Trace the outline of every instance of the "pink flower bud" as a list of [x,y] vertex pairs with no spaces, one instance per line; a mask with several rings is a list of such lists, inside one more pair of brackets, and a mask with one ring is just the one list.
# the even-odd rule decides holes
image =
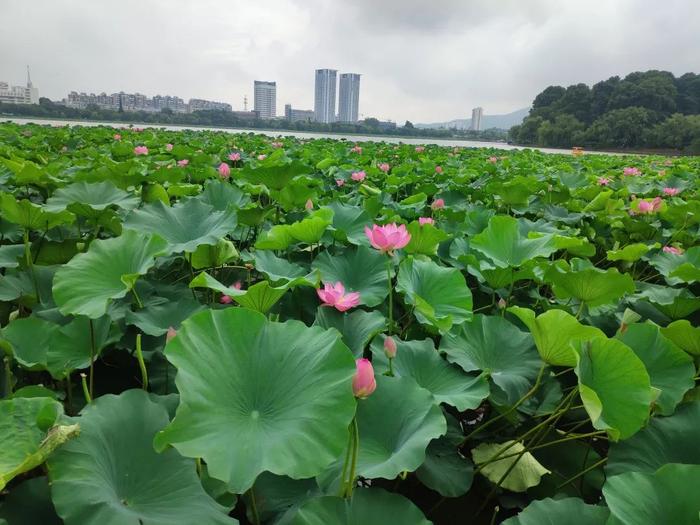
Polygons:
[[308,212],[309,211],[313,209],[313,201],[310,199],[308,199],[305,204],[305,208]]
[[121,134],[117,134],[119,133],[115,134],[114,135],[113,137],[115,141],[120,141],[122,137]]
[[384,339],[384,352],[387,358],[391,359],[395,358],[397,351],[397,347],[396,343],[392,337],[389,336]]
[[259,154],[257,157],[258,160],[261,161],[265,160],[267,156],[268,155],[263,154]]
[[232,302],[233,301],[231,297],[227,295],[222,295],[220,299],[220,303],[223,304],[231,304]]
[[189,164],[189,160],[187,159],[183,159],[178,161],[177,160],[177,165],[181,167],[184,167],[188,165]]
[[336,184],[339,188],[340,187],[344,186],[345,182],[343,179],[336,179]]
[[444,208],[445,204],[443,199],[441,198],[437,198],[439,199],[434,200],[432,204],[431,203],[431,208],[435,210]]
[[219,175],[224,179],[228,179],[230,176],[230,168],[227,164],[222,162],[219,166],[218,169]]
[[423,225],[428,224],[434,225],[434,219],[429,217],[419,217],[419,225]]
[[173,144],[169,143],[167,144],[166,145],[166,151],[171,152],[173,148]]
[[166,336],[166,343],[170,341],[174,338],[175,338],[177,334],[177,330],[171,326],[170,326],[167,331]]
[[372,365],[368,359],[362,358],[356,360],[356,372],[352,381],[352,386],[355,397],[363,399],[372,394],[376,388],[376,382]]
[[500,298],[497,304],[499,309],[505,309],[507,305],[507,302],[502,298]]
[[435,167],[435,172],[439,174],[443,173],[443,168],[439,165]]

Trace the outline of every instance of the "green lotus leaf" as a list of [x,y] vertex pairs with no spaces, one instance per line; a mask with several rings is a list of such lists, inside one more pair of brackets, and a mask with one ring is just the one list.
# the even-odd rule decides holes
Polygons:
[[204,306],[190,298],[183,298],[179,300],[169,300],[165,302],[151,305],[146,308],[135,311],[127,311],[125,318],[126,323],[137,326],[143,332],[148,335],[157,337],[166,334],[169,328],[172,327],[177,329],[183,321],[192,315],[204,309]]
[[189,286],[192,288],[208,288],[229,296],[235,301],[242,306],[263,313],[267,313],[282,297],[289,289],[298,286],[314,286],[318,283],[311,282],[305,277],[297,278],[282,285],[277,287],[272,286],[268,281],[261,281],[244,290],[232,288],[226,286],[205,272],[201,272],[197,277],[191,281]]
[[636,284],[638,291],[634,297],[638,297],[646,300],[653,304],[656,308],[671,319],[682,319],[690,315],[700,309],[700,298],[696,297],[688,288],[675,288],[668,286],[637,282]]
[[438,244],[449,238],[448,234],[431,224],[420,225],[418,221],[413,221],[406,227],[411,236],[411,239],[405,249],[407,253],[413,254],[436,255]]
[[[493,483],[500,483],[500,487],[516,492],[524,492],[528,489],[538,485],[543,475],[551,472],[540,464],[531,453],[527,451],[521,443],[512,441],[507,441],[503,443],[482,443],[472,450],[472,455],[475,465],[481,466],[481,473]],[[522,455],[506,457],[487,463],[492,458],[506,448],[508,452],[503,455],[523,453]]]
[[532,334],[536,347],[543,361],[551,365],[573,367],[576,363],[576,355],[570,344],[574,341],[581,341],[605,335],[600,329],[582,324],[573,316],[562,310],[549,310],[535,317],[535,312],[529,309],[515,306],[508,308],[508,311],[515,315],[525,324]]
[[472,462],[459,453],[456,446],[443,437],[432,441],[428,447],[425,461],[416,472],[417,477],[424,485],[445,497],[454,498],[459,497],[467,493],[472,484],[474,468]]
[[83,315],[95,319],[104,316],[110,301],[124,297],[134,286],[139,276],[144,274],[155,265],[155,257],[165,253],[167,244],[162,238],[126,230],[120,237],[93,241],[86,253],[79,254],[56,272],[53,287],[53,296],[61,313],[65,315]]
[[[413,379],[406,377],[391,377],[376,375],[377,387],[373,394],[357,403],[357,418],[360,445],[357,462],[357,475],[367,478],[395,479],[402,471],[415,471],[425,460],[426,449],[431,441],[445,434],[446,430],[446,421],[440,408],[428,391],[418,386]],[[335,491],[341,474],[345,452],[320,476],[319,483],[322,488],[331,488]]]
[[32,316],[15,320],[2,330],[2,338],[0,346],[8,345],[18,363],[31,370],[48,370],[55,379],[61,379],[74,370],[82,369],[89,366],[94,344],[95,359],[105,347],[119,339],[119,335],[112,328],[111,320],[107,315],[92,322],[92,333],[90,328],[91,320],[85,317],[78,317],[63,326]]
[[405,295],[406,303],[413,306],[416,319],[422,324],[429,325],[443,333],[449,331],[452,327],[472,318],[472,295],[461,272],[455,268],[449,268],[441,266],[432,261],[407,258],[400,265],[397,282],[396,290]]
[[385,525],[391,523],[406,525],[427,525],[431,524],[411,501],[398,494],[390,493],[378,488],[360,489],[355,491],[352,498],[348,500],[333,496],[325,496],[309,500],[301,506],[289,523],[293,525]]
[[388,297],[388,275],[387,271],[388,257],[365,246],[350,248],[343,252],[333,255],[328,251],[323,252],[312,262],[312,267],[320,272],[322,283],[329,283],[342,282],[347,292],[360,292],[360,303],[372,307],[380,304]]
[[[296,508],[309,499],[322,495],[314,478],[297,480],[284,476],[278,476],[265,471],[256,479],[254,487],[250,490],[255,494],[257,513],[262,523],[272,522],[279,523],[289,523],[288,519],[273,520],[277,516],[282,515],[291,509],[292,514]],[[254,517],[248,509],[249,521],[254,522]],[[249,496],[245,502],[248,504]]]
[[295,177],[302,174],[310,173],[311,168],[298,161],[288,162],[284,163],[277,159],[270,156],[263,164],[255,167],[247,165],[242,169],[238,171],[237,176],[245,180],[254,184],[262,184],[273,190],[282,190]]
[[95,183],[79,182],[57,189],[46,203],[45,210],[51,212],[59,212],[67,209],[79,215],[90,217],[96,217],[102,211],[111,206],[127,210],[131,210],[139,205],[139,199],[136,195],[120,189],[108,181]]
[[508,216],[494,216],[489,221],[488,227],[482,232],[470,238],[470,246],[488,257],[499,267],[517,267],[529,260],[539,257],[547,257],[557,250],[555,243],[551,235],[544,235],[538,238],[531,239],[524,236],[520,233],[518,220]]
[[234,245],[231,241],[224,239],[220,239],[215,245],[203,244],[199,246],[191,255],[191,264],[194,269],[200,269],[205,268],[218,267],[235,260],[239,258],[239,254]]
[[62,413],[62,405],[51,398],[14,398],[0,401],[0,442],[2,442],[2,454],[0,454],[0,491],[4,488],[10,480],[41,465],[57,448],[76,436],[80,430],[78,425],[62,425],[58,423]]
[[274,282],[283,280],[290,281],[300,277],[304,277],[308,272],[299,265],[288,261],[282,258],[276,257],[272,252],[264,250],[256,250],[253,254],[253,263],[257,271],[266,274],[270,280]]
[[359,309],[351,312],[341,312],[329,307],[319,306],[314,324],[324,329],[335,328],[341,333],[343,341],[350,349],[355,357],[361,357],[366,346],[373,337],[386,328],[386,318],[378,311],[367,312]]
[[224,211],[231,207],[238,209],[245,207],[251,202],[250,196],[245,193],[237,187],[233,185],[220,180],[208,180],[198,199],[209,205],[217,211]]
[[231,208],[224,211],[218,211],[198,199],[188,199],[170,207],[158,201],[131,212],[124,221],[123,225],[125,229],[156,234],[166,240],[169,246],[169,250],[174,253],[187,252],[193,252],[201,245],[216,245],[219,240],[235,229],[237,223],[235,211]]
[[154,452],[152,444],[153,436],[169,422],[167,410],[141,390],[129,390],[118,396],[108,395],[99,397],[86,407],[78,419],[81,429],[80,436],[65,445],[51,457],[48,466],[53,501],[58,513],[67,525],[189,525],[193,523],[228,524],[232,525],[238,522],[226,516],[226,511],[205,493],[196,472],[194,461],[182,457],[174,450],[170,449],[161,454]]
[[616,339],[595,338],[589,341],[576,343],[578,363],[575,369],[578,379],[581,399],[594,427],[600,430],[606,430],[613,441],[629,438],[646,424],[653,399],[650,378],[644,364],[630,348]]
[[618,334],[617,338],[631,348],[644,364],[650,377],[652,387],[657,389],[661,392],[655,402],[661,415],[668,415],[672,414],[677,404],[682,400],[685,393],[695,386],[694,378],[696,371],[692,358],[674,344],[661,333],[657,325],[647,324],[630,324],[624,333]]
[[591,266],[587,267],[573,265],[572,269],[564,271],[556,266],[551,266],[545,275],[545,280],[552,284],[552,288],[557,298],[562,299],[574,298],[586,303],[589,307],[593,307],[607,304],[635,291],[634,281],[629,274],[621,274],[615,267],[604,271]]
[[364,231],[365,227],[371,225],[372,221],[370,215],[361,207],[347,205],[334,201],[327,206],[334,212],[332,226],[336,238],[343,240],[347,239],[349,243],[357,245],[367,245],[368,241]]
[[37,230],[44,231],[63,224],[71,224],[74,220],[74,215],[68,211],[54,212],[45,211],[42,207],[25,199],[17,200],[13,195],[2,193],[0,196],[0,211],[3,218],[7,221],[20,226],[27,230]]
[[[433,342],[430,338],[422,341],[404,341],[394,338],[397,345],[397,353],[392,365],[395,375],[413,378],[417,384],[431,393],[437,403],[445,403],[455,407],[460,412],[478,407],[489,394],[489,387],[486,378],[482,375],[465,374],[460,368],[445,361],[436,350]],[[389,370],[388,361],[383,346],[385,337],[377,337],[371,346],[374,366],[377,373],[383,373]]]
[[688,320],[678,320],[661,329],[661,333],[679,347],[688,353],[695,356],[700,356],[700,327],[693,327]]
[[24,246],[20,244],[18,245],[4,245],[0,246],[0,268],[16,268],[20,265],[19,261],[24,255]]
[[333,212],[330,208],[322,208],[312,213],[308,218],[291,224],[287,226],[289,233],[294,240],[308,244],[313,244],[318,243],[326,230],[332,224]]
[[535,380],[539,370],[543,365],[534,347],[533,339],[530,334],[524,333],[511,323],[499,316],[488,316],[477,314],[473,320],[457,327],[443,337],[440,344],[440,351],[446,354],[448,361],[457,364],[467,372],[483,371],[507,397],[506,403],[513,404],[529,390]]
[[700,440],[700,425],[697,424],[700,419],[700,399],[680,405],[675,414],[669,417],[653,417],[648,426],[627,440],[612,444],[610,448],[606,469],[608,476],[613,476],[627,472],[641,472],[652,474],[664,464],[671,463],[700,465],[700,448],[698,444]]
[[697,496],[700,483],[700,465],[666,464],[653,474],[638,472],[627,472],[609,478],[603,488],[603,492],[607,504],[611,512],[611,519],[606,523],[610,525],[667,524],[688,524],[697,523],[700,518],[700,500]]
[[574,522],[578,525],[605,525],[610,514],[609,510],[603,506],[586,504],[582,499],[573,498],[554,499],[548,498],[532,502],[516,516],[503,521],[501,525],[557,525]]
[[268,230],[261,232],[256,241],[255,246],[256,250],[284,250],[294,243],[294,237],[292,236],[288,225],[276,225]]
[[335,330],[325,331],[317,327],[309,328],[297,320],[280,323],[269,322],[262,314],[242,308],[229,308],[224,310],[199,312],[182,323],[178,336],[166,345],[165,355],[178,370],[176,382],[180,395],[180,403],[174,421],[155,437],[158,450],[172,444],[185,457],[202,457],[206,462],[211,476],[226,482],[232,492],[243,493],[252,486],[257,476],[265,471],[294,478],[313,477],[340,455],[347,440],[347,429],[356,408],[350,383],[355,369],[352,355]]
[[29,479],[14,487],[5,497],[4,501],[0,506],[0,524],[3,520],[12,525],[64,525],[57,515],[51,499],[50,491],[46,476]]
[[606,259],[610,261],[619,261],[634,262],[642,258],[648,251],[659,247],[658,242],[653,245],[649,245],[642,243],[634,243],[628,245],[621,249],[615,250],[608,250],[607,252]]
[[[573,255],[579,257],[590,257],[596,254],[596,248],[587,238],[575,237],[571,237],[555,234],[553,238],[557,250],[564,250]],[[529,238],[539,238],[536,236],[533,237],[531,233]]]
[[700,246],[696,246],[679,255],[671,253],[660,252],[649,259],[650,264],[653,266],[665,277],[668,284],[673,285],[681,283],[692,283],[700,280]]

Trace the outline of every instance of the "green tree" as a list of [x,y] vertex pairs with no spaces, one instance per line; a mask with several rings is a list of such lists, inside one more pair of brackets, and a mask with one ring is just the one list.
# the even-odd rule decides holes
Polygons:
[[654,114],[647,109],[640,107],[630,107],[611,111],[597,119],[588,129],[585,134],[586,143],[600,147],[631,148],[645,145],[644,140],[647,130],[654,122]]

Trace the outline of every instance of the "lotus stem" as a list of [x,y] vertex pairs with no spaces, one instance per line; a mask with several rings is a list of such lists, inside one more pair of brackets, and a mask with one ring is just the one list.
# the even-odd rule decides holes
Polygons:
[[91,400],[94,393],[94,364],[96,352],[95,346],[94,327],[93,319],[89,319],[90,339],[90,356],[89,379],[89,395]]
[[11,397],[13,388],[12,382],[11,369],[11,358],[8,354],[4,358],[5,387],[5,397],[7,398]]
[[36,276],[34,269],[33,260],[31,254],[31,245],[29,241],[29,230],[25,229],[23,233],[23,241],[24,245],[25,259],[26,263],[31,275],[34,291],[36,296],[37,302],[41,302],[39,291],[38,284]]
[[249,493],[251,505],[251,509],[253,516],[253,521],[254,525],[260,525],[260,520],[256,502],[254,491],[254,487],[249,488]]
[[143,334],[139,333],[136,337],[136,354],[141,374],[142,380],[142,388],[145,392],[148,390],[148,375],[146,366],[143,357],[141,339]]
[[389,308],[388,312],[389,318],[388,331],[389,335],[393,335],[394,324],[393,321],[393,298],[392,275],[392,271],[391,256],[388,256],[387,263],[388,288]]
[[350,467],[350,472],[346,492],[346,498],[350,498],[354,489],[357,459],[359,451],[359,432],[356,415],[353,419],[353,446]]
[[81,382],[84,396],[86,400],[87,404],[89,404],[93,401],[91,396],[87,385],[86,374],[82,373],[80,374],[81,378]]
[[603,457],[602,459],[590,466],[568,479],[561,484],[557,486],[557,490],[561,489],[566,485],[571,483],[577,479],[583,476],[589,472],[602,465],[607,461],[608,457]]

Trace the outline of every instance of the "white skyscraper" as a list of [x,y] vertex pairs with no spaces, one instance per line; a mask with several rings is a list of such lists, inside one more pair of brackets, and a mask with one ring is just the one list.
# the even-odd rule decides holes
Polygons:
[[276,117],[276,82],[262,81],[255,80],[254,83],[254,109],[258,114],[260,119],[270,119]]
[[477,107],[472,109],[472,114],[471,125],[470,129],[474,131],[481,131],[481,123],[483,115],[483,107]]
[[335,121],[336,80],[337,74],[337,70],[327,69],[318,69],[315,73],[315,92],[314,109],[315,119],[317,122],[330,123]]
[[358,121],[359,99],[360,75],[353,73],[345,73],[340,75],[339,98],[339,121],[350,123]]

